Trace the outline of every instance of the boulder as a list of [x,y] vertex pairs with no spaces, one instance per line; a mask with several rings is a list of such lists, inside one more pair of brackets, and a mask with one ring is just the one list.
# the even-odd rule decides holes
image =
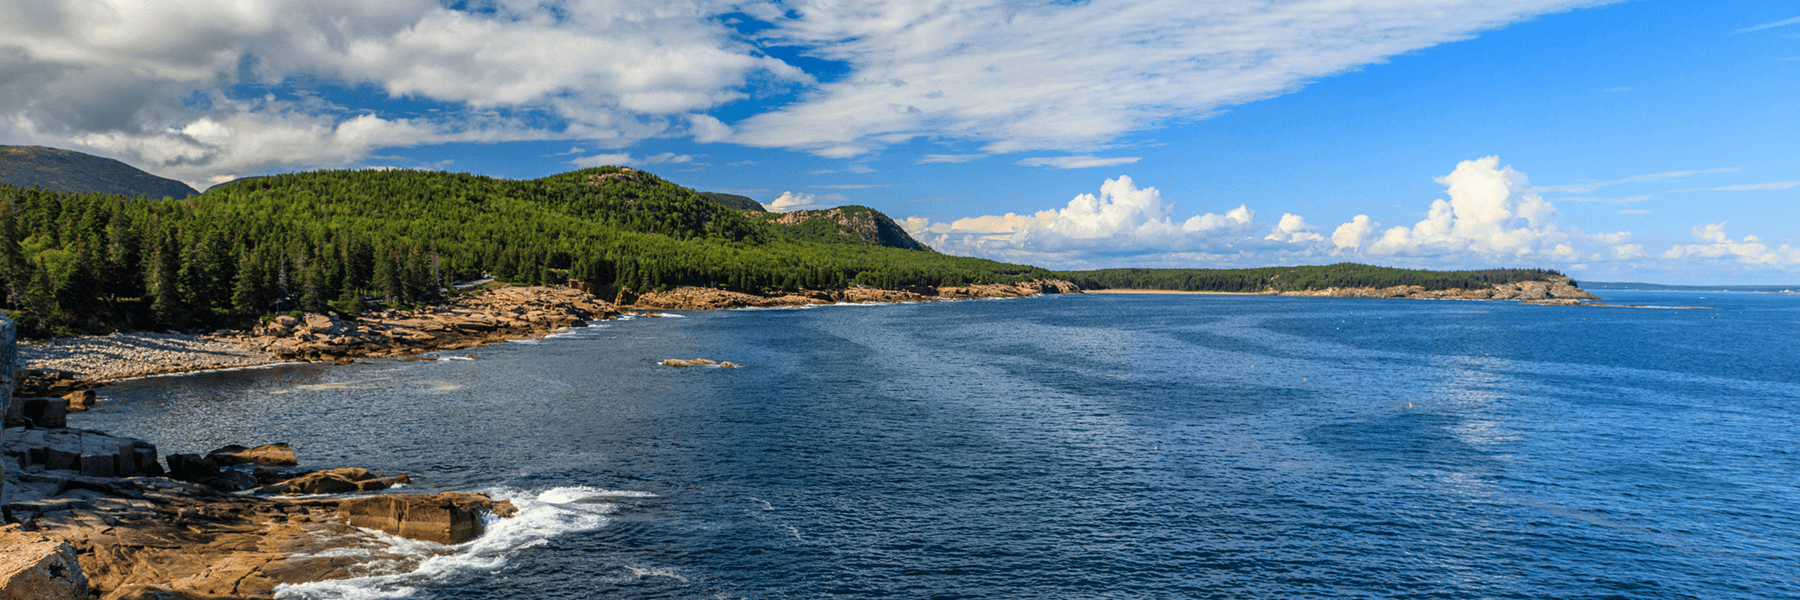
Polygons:
[[271,466],[293,466],[298,464],[291,446],[285,443],[272,443],[249,448],[237,445],[229,445],[209,452],[206,457],[220,467],[247,464],[253,464]]
[[34,533],[21,531],[17,524],[0,528],[0,600],[85,600],[88,596],[88,582],[77,560],[75,548],[66,541]]
[[697,366],[714,365],[718,364],[717,361],[701,358],[693,359],[668,359],[661,361],[661,365],[679,368]]
[[21,406],[21,415],[33,428],[50,429],[67,427],[66,420],[68,401],[62,398],[26,398],[16,400]]
[[67,402],[66,412],[82,412],[87,410],[96,404],[96,394],[91,390],[82,390],[67,394],[63,397]]
[[404,474],[394,475],[378,475],[361,468],[343,468],[310,473],[278,483],[257,489],[257,494],[274,495],[302,495],[381,491],[398,484],[410,483],[410,478]]
[[481,517],[487,513],[509,518],[517,511],[509,501],[495,501],[485,494],[458,492],[449,492],[431,495],[395,494],[341,501],[337,508],[339,514],[354,526],[375,529],[408,538],[447,544],[460,543],[481,535],[484,530]]
[[170,479],[201,484],[223,492],[234,492],[254,488],[257,484],[256,476],[251,473],[234,469],[222,469],[212,459],[194,454],[174,454],[167,457]]

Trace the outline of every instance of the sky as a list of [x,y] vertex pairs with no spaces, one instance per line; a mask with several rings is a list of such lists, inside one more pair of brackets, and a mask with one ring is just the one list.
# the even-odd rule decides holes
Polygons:
[[1418,268],[1546,267],[1583,280],[1702,284],[1800,284],[1800,6],[1790,1],[1418,0],[916,0],[666,1],[0,0],[0,144],[44,145],[105,155],[202,188],[239,177],[322,168],[414,168],[527,179],[598,165],[632,165],[696,190],[744,194],[777,211],[859,204],[885,212],[938,251],[1067,269],[1133,266],[1213,268],[1351,262]]

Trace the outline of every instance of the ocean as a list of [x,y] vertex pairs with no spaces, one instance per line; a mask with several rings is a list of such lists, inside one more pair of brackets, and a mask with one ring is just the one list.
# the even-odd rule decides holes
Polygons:
[[[522,512],[461,547],[392,540],[396,547],[432,557],[415,569],[281,588],[285,598],[1800,598],[1800,297],[1763,294],[1607,291],[1608,302],[1701,309],[1526,306],[1508,302],[1378,300],[1207,295],[1080,295],[920,304],[697,312],[605,322],[547,339],[437,354],[441,362],[378,361],[348,366],[298,365],[135,380],[102,389],[102,409],[74,416],[71,424],[154,441],[164,454],[287,441],[307,468],[361,467],[415,477],[406,491],[480,490],[512,500]],[[661,359],[698,357],[739,363],[743,369],[661,367]]]

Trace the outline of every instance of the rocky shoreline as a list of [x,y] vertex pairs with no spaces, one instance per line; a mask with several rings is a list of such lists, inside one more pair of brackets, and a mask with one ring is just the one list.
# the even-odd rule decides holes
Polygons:
[[868,288],[851,288],[820,290],[803,290],[791,293],[759,295],[700,287],[685,287],[663,292],[636,294],[627,290],[620,293],[615,301],[616,305],[642,309],[667,309],[712,310],[740,308],[763,308],[842,304],[928,302],[951,300],[1019,298],[1048,294],[1080,293],[1080,288],[1069,282],[1060,280],[1033,280],[1014,284],[976,284],[965,286],[915,286],[891,290]]
[[1490,288],[1468,289],[1427,290],[1421,286],[1395,286],[1384,288],[1329,288],[1321,290],[1291,291],[1266,290],[1263,294],[1284,296],[1395,299],[1490,300],[1515,300],[1530,304],[1563,305],[1578,305],[1588,301],[1596,301],[1600,298],[1574,285],[1573,280],[1566,277],[1552,277],[1547,280],[1499,284]]

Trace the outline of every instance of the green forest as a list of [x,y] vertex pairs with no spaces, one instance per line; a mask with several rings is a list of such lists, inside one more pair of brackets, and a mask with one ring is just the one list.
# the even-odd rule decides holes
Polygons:
[[353,316],[373,306],[407,306],[442,301],[458,283],[487,276],[515,284],[560,284],[575,279],[608,294],[625,287],[640,292],[698,285],[754,293],[860,286],[882,288],[1003,283],[1056,276],[1088,289],[1129,288],[1205,291],[1249,291],[1420,285],[1430,289],[1469,288],[1557,275],[1548,270],[1419,271],[1350,264],[1252,269],[1116,269],[1060,272],[933,252],[910,238],[885,216],[862,207],[841,207],[842,222],[819,219],[784,225],[772,216],[725,203],[641,171],[606,166],[526,181],[427,171],[326,171],[248,178],[217,186],[201,195],[179,200],[0,186],[0,304],[29,337],[132,330],[191,330],[239,327],[280,312],[332,310]]
[[527,181],[423,171],[327,171],[249,178],[214,187],[201,196],[176,200],[0,187],[0,302],[30,336],[104,333],[119,329],[189,330],[241,326],[265,315],[300,310],[357,314],[372,304],[405,305],[441,301],[452,283],[487,275],[517,284],[555,284],[572,278],[608,290],[626,287],[641,292],[688,285],[752,292],[858,286],[886,288],[1011,282],[1048,276],[1045,269],[859,243],[852,239],[793,234],[644,172],[604,166]]
[[1057,278],[1065,279],[1085,289],[1151,289],[1181,291],[1245,292],[1314,290],[1332,287],[1360,287],[1383,288],[1402,285],[1421,286],[1427,290],[1464,289],[1479,289],[1498,284],[1537,280],[1563,275],[1555,270],[1537,269],[1497,269],[1454,271],[1434,271],[1391,268],[1352,263],[1338,263],[1333,265],[1254,268],[1244,269],[1152,269],[1132,268],[1054,272]]

